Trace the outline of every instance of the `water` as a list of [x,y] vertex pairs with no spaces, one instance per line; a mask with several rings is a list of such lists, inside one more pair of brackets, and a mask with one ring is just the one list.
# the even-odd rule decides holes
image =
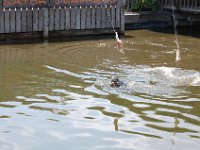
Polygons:
[[[173,40],[174,35],[172,30],[168,33],[166,29],[160,32],[147,30],[126,31],[126,35],[123,39],[124,47],[124,55],[114,48],[114,37],[91,37],[72,40],[60,40],[52,42],[46,42],[31,44],[14,44],[10,45],[6,44],[0,46],[0,150],[53,150],[57,149],[62,150],[66,149],[81,150],[122,150],[126,149],[135,150],[139,149],[146,150],[167,150],[171,149],[194,150],[199,150],[200,132],[200,62],[199,58],[200,54],[199,49],[200,41],[198,32],[191,33],[187,30],[178,35],[180,45],[183,50],[182,61],[178,68],[174,61],[174,57],[176,46]],[[117,76],[121,80],[127,84],[119,88],[110,88],[109,83],[112,76]]]
[[177,25],[175,13],[174,0],[172,0],[172,11],[173,21],[174,27],[175,41],[174,41],[176,45],[177,49],[176,50],[176,56],[175,60],[178,66],[179,62],[180,64],[181,58],[180,52],[181,53],[178,37],[177,26]]

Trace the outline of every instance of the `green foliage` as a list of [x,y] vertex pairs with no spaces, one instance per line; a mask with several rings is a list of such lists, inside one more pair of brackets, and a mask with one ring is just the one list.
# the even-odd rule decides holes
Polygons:
[[138,3],[133,4],[132,9],[134,11],[155,11],[156,9],[156,7],[155,0],[141,0],[137,2]]

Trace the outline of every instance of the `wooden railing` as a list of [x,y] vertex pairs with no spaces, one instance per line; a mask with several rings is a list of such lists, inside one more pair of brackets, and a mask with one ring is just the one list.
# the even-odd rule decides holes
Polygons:
[[[157,8],[166,9],[172,9],[172,2],[174,2],[174,5],[175,9],[182,11],[195,12],[200,12],[200,0],[155,0],[156,4],[159,7]],[[132,6],[136,3],[140,1],[143,1],[141,0],[126,0],[126,11],[132,11]]]
[[[191,12],[200,12],[200,0],[157,0],[158,5],[162,8],[165,9],[172,9],[172,7],[173,5],[175,9],[180,11]],[[171,3],[174,2],[174,4]]]

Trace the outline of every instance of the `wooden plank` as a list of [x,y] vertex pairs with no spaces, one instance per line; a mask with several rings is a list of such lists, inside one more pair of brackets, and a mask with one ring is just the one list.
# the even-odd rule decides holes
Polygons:
[[5,22],[4,18],[5,20],[4,15],[5,15],[4,10],[0,10],[0,33],[4,33],[4,20]]
[[71,9],[71,29],[76,29],[76,9],[77,8],[73,7]]
[[49,11],[49,31],[54,31],[55,27],[55,24],[54,23],[55,21],[54,20],[55,18],[54,14],[55,16],[55,9],[54,8],[50,8]]
[[4,21],[5,25],[5,33],[10,33],[10,13],[9,9],[5,9],[5,23]]
[[16,9],[16,32],[21,32],[22,30],[22,22],[21,24],[22,20],[21,17],[22,19],[21,14],[21,9]]
[[111,15],[112,23],[112,27],[115,27],[115,23],[116,15],[116,10],[115,6],[112,6],[111,11]]
[[43,31],[44,29],[44,13],[42,8],[39,8],[39,22],[38,23],[39,27],[39,31]]
[[81,29],[85,29],[86,27],[86,9],[87,8],[83,7],[81,9]]
[[97,7],[96,16],[96,27],[97,29],[101,28],[101,7],[99,6]]
[[111,13],[111,7],[112,6],[108,5],[107,9],[106,13],[107,11],[107,22],[106,20],[107,23],[106,28],[111,28],[112,27],[111,22],[112,22]]
[[71,25],[71,22],[70,24],[71,20],[70,18],[72,17],[70,17],[71,13],[69,12],[71,12],[70,7],[67,7],[65,11],[66,14],[65,15],[66,19],[65,20],[66,24],[65,22],[65,30],[69,30]]
[[27,28],[26,23],[27,22],[26,15],[27,11],[26,13],[26,9],[22,9],[21,11],[22,15],[22,32],[27,32]]
[[120,2],[118,0],[116,8],[116,20],[115,25],[116,23],[116,28],[119,28],[120,26],[120,14],[121,16],[120,9],[121,9],[120,6]]
[[12,33],[16,31],[16,27],[15,29],[16,25],[16,21],[15,16],[16,16],[15,11],[15,9],[11,9],[10,14],[10,21],[11,27],[10,32],[12,32]]
[[92,8],[88,7],[86,9],[86,29],[91,29],[91,9]]
[[107,19],[106,8],[104,7],[102,7],[102,15],[101,20],[102,24],[101,28],[106,28],[107,23]]
[[121,20],[120,28],[121,32],[124,32],[125,30],[125,20],[124,9],[125,8],[121,7],[121,15],[120,22]]
[[38,16],[39,12],[38,8],[34,8],[33,11],[33,31],[35,32],[39,31],[39,14]]
[[56,7],[58,8],[55,8],[55,30],[58,31],[59,29],[60,24],[59,26],[60,23],[60,8]]
[[33,16],[32,9],[28,9],[27,12],[27,30],[28,32],[32,32],[33,30]]
[[91,12],[92,10],[92,14],[90,15],[92,15],[91,20],[92,18],[91,23],[91,29],[94,29],[96,25],[96,8],[94,7],[93,6]]
[[49,23],[48,9],[49,8],[43,8],[44,16],[44,28],[43,37],[46,38],[48,37],[49,27],[48,23]]
[[77,7],[76,10],[76,29],[81,29],[81,19],[80,21],[81,17],[81,11],[80,7]]
[[64,30],[65,26],[65,10],[66,9],[62,8],[60,10],[60,30]]

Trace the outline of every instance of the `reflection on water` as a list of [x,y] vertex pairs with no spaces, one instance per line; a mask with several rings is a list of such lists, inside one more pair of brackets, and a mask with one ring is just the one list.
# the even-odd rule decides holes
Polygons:
[[[188,149],[195,150],[200,149],[199,143],[200,135],[200,87],[199,48],[200,42],[199,38],[187,36],[179,35],[179,39],[180,45],[183,50],[182,62],[178,67],[174,62],[174,53],[175,46],[173,42],[173,34],[168,34],[144,30],[137,31],[128,31],[123,39],[124,47],[124,55],[114,48],[114,39],[81,39],[73,41],[65,41],[44,43],[28,44],[4,45],[0,45],[0,148],[2,150],[6,150],[49,149],[47,150],[71,148],[76,150],[85,149],[132,149],[154,150],[165,149]],[[126,84],[118,88],[113,88],[109,86],[110,79],[115,75]]]

